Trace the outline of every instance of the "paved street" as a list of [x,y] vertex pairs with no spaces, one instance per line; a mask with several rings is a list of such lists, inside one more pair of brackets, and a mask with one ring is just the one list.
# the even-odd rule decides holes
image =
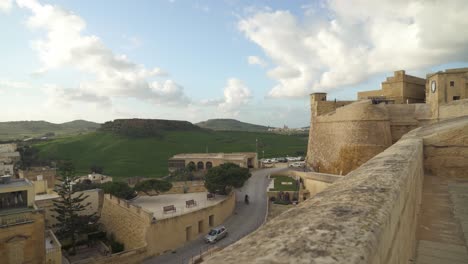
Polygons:
[[[214,245],[208,245],[202,240],[202,236],[188,243],[184,246],[180,248],[174,253],[165,254],[145,261],[146,264],[152,263],[163,264],[185,264],[190,262],[191,258],[214,246],[219,247],[224,247],[236,241],[255,230],[263,223],[267,208],[266,188],[268,187],[269,182],[266,176],[270,173],[288,169],[286,168],[273,168],[257,170],[252,172],[252,177],[246,183],[243,188],[236,192],[236,208],[234,214],[223,223],[227,228],[229,232],[228,237],[220,241]],[[249,205],[244,204],[244,199],[245,193],[249,195],[250,201]]]

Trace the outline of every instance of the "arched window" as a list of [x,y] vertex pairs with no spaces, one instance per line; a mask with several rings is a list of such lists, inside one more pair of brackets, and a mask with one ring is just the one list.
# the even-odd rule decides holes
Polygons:
[[204,168],[204,163],[200,161],[200,162],[197,163],[197,169],[199,170],[203,170]]
[[212,162],[208,162],[210,161],[206,162],[206,168],[207,170],[213,167]]

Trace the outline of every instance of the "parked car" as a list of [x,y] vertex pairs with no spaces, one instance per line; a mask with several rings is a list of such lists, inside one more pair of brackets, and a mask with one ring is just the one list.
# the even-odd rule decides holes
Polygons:
[[205,242],[210,243],[215,243],[228,235],[228,233],[227,229],[223,226],[219,226],[210,230],[210,231],[204,238]]
[[294,162],[290,164],[289,163],[289,167],[299,168],[303,168],[305,166],[305,162]]

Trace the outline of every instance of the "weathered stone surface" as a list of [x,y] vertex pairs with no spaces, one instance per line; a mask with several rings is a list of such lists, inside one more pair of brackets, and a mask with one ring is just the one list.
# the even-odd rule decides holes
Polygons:
[[317,171],[322,172],[344,175],[358,167],[400,139],[404,134],[417,127],[429,122],[430,114],[430,107],[424,104],[399,104],[391,105],[381,104],[375,105],[369,100],[354,102],[327,114],[321,114],[320,108],[323,103],[312,99],[312,105],[311,128],[309,136],[308,157],[307,163]]
[[416,245],[415,234],[422,189],[423,171],[423,143],[438,134],[443,135],[453,130],[463,131],[468,125],[468,117],[429,126],[418,129],[407,135],[385,151],[376,156],[311,199],[277,217],[253,233],[208,259],[203,263],[360,263],[408,263],[413,259]]

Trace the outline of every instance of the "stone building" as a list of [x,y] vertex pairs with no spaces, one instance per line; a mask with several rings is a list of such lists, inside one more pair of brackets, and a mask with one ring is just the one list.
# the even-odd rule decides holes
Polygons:
[[44,212],[35,205],[34,200],[35,195],[33,183],[26,179],[11,179],[11,176],[3,176],[0,180],[0,257],[1,263],[35,263],[39,264],[46,263],[61,264],[61,248],[60,244],[51,231],[45,231],[44,218]]
[[426,90],[427,103],[431,105],[431,111],[434,118],[439,118],[439,106],[445,104],[455,101],[464,99],[468,99],[468,68],[461,68],[459,69],[447,69],[447,70],[429,74],[427,75]]
[[0,144],[0,176],[5,175],[14,175],[15,173],[14,169],[15,167],[16,161],[17,163],[20,159],[20,155],[18,151],[17,150],[17,145],[15,144]]
[[18,172],[19,178],[29,179],[34,184],[35,194],[43,194],[52,192],[55,186],[56,172],[56,168],[44,167],[31,167],[25,170],[19,170]]
[[388,77],[386,81],[382,82],[380,90],[376,90],[360,92],[358,94],[358,100],[368,99],[379,98],[391,101],[398,104],[409,103],[425,103],[425,89],[426,81],[425,79],[409,75],[406,74],[404,70],[394,71],[394,77]]
[[242,152],[238,153],[195,153],[179,154],[175,155],[168,160],[168,165],[169,171],[173,171],[184,168],[191,163],[196,166],[197,170],[206,170],[212,167],[218,166],[224,163],[233,163],[245,168],[258,168],[258,160],[257,153],[253,152]]

